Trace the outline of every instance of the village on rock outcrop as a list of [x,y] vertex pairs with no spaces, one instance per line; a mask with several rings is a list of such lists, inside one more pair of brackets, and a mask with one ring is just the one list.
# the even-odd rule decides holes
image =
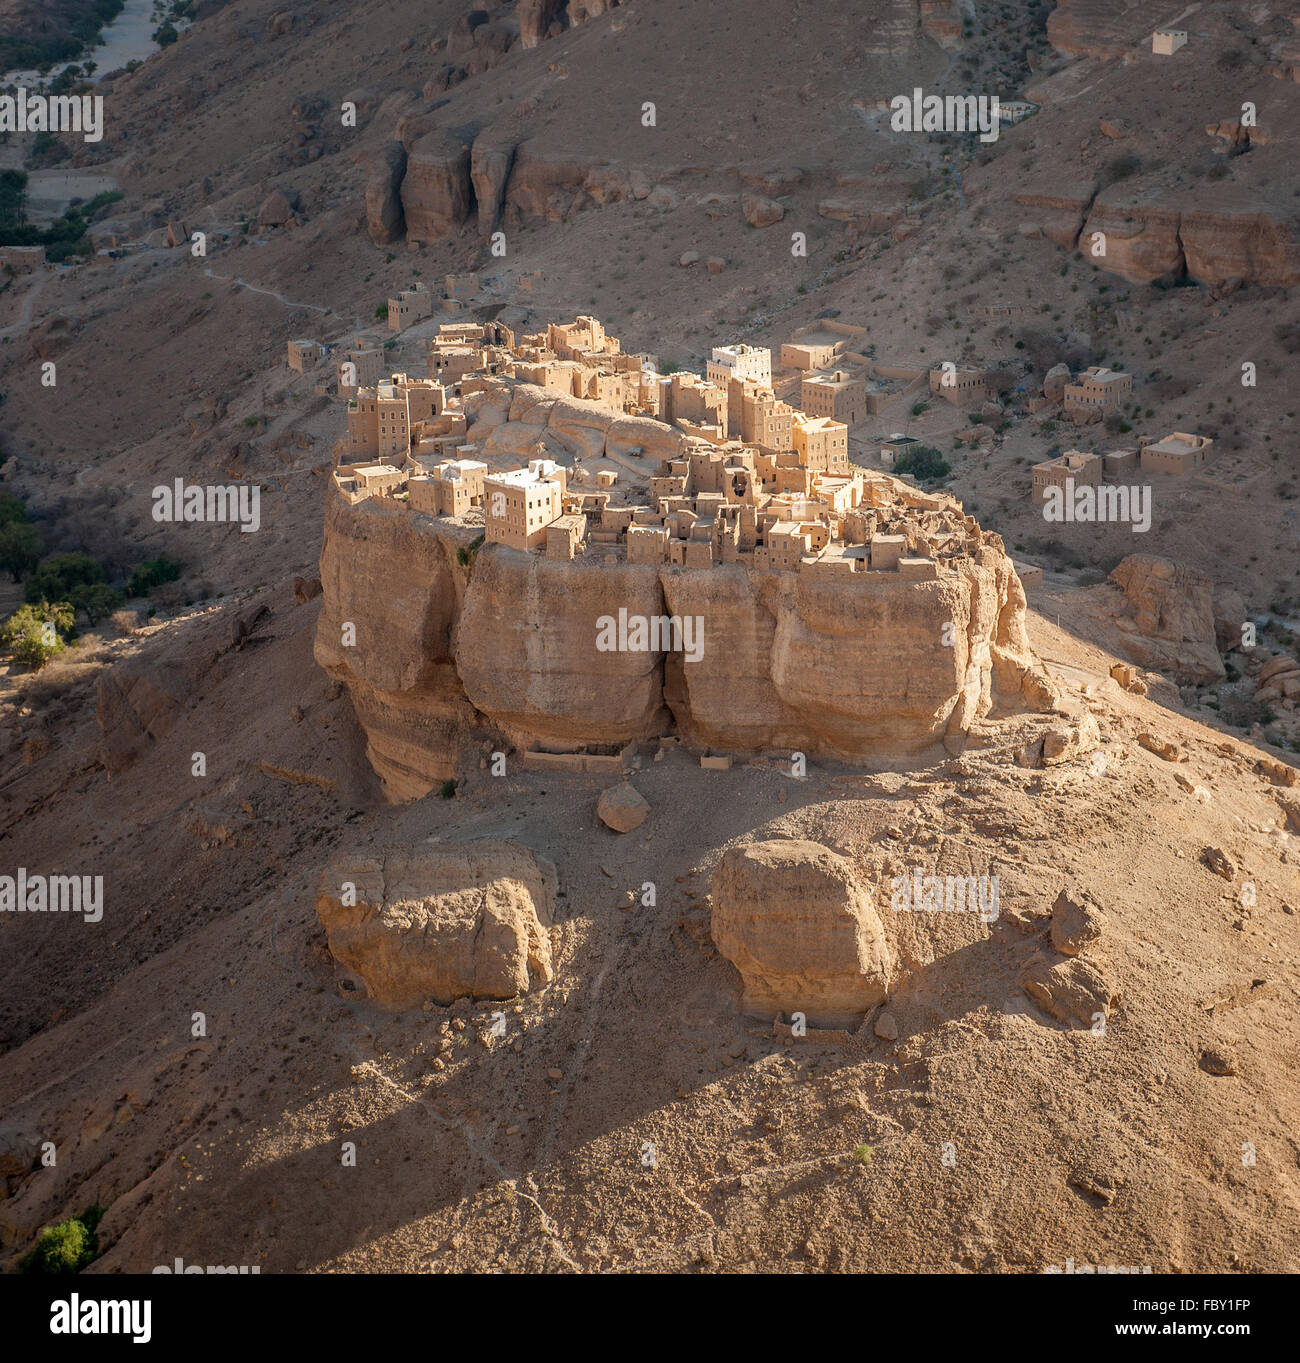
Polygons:
[[[759,570],[892,573],[911,581],[932,579],[983,544],[979,526],[947,497],[927,494],[885,474],[849,466],[846,423],[793,409],[773,395],[768,350],[747,346],[718,347],[708,367],[718,381],[686,373],[661,376],[644,356],[624,354],[595,318],[583,318],[517,338],[498,324],[443,324],[430,349],[430,371],[448,378],[411,379],[400,373],[356,391],[347,403],[347,442],[333,476],[338,493],[351,503],[378,495],[405,502],[411,511],[483,526],[485,541],[566,560],[581,556],[696,567],[736,562]],[[508,420],[528,429],[527,404],[555,393],[621,417],[603,441],[585,445],[590,458],[617,467],[594,470],[575,453],[567,465],[547,455],[562,451],[544,426],[525,466],[501,467],[503,439],[466,442],[467,420],[480,430],[508,403]],[[448,358],[465,351],[468,369]]]
[[993,710],[1052,711],[1058,698],[1026,645],[1024,590],[999,535],[986,531],[953,499],[886,470],[901,436],[875,469],[850,463],[846,423],[822,412],[862,407],[867,383],[848,366],[861,329],[841,326],[796,337],[782,352],[782,366],[822,410],[810,414],[776,397],[770,351],[743,343],[713,348],[706,375],[660,372],[653,354],[628,355],[594,316],[517,335],[500,321],[442,323],[428,342],[427,378],[399,372],[362,384],[369,337],[355,336],[336,367],[348,428],[336,442],[322,569],[324,600],[315,656],[347,686],[369,738],[369,758],[393,798],[415,798],[457,771],[457,743],[476,725],[489,725],[522,750],[525,765],[597,771],[628,745],[673,735],[699,750],[705,765],[780,745],[857,762],[955,744]]

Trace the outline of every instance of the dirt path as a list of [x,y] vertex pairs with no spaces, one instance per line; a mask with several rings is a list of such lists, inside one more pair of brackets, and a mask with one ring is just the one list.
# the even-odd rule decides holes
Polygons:
[[228,277],[216,275],[209,266],[205,271],[205,276],[224,282],[232,282],[255,293],[271,297],[288,307],[312,310],[328,316],[337,316],[332,309],[310,304],[294,302],[273,291],[252,285],[238,277]]
[[32,322],[36,300],[47,281],[43,278],[37,281],[24,300],[19,321],[4,330],[0,330],[0,340],[20,334],[28,328]]

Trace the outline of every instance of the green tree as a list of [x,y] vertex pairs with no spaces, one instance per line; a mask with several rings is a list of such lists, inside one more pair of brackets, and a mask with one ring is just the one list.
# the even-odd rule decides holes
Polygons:
[[17,497],[8,491],[0,490],[0,525],[16,522],[26,523],[29,519],[25,504]]
[[26,522],[12,521],[6,523],[0,520],[0,571],[8,571],[15,582],[29,573],[39,562],[44,552],[44,547],[34,527]]
[[104,582],[106,577],[105,568],[83,550],[49,556],[38,564],[29,577],[24,599],[30,603],[46,600],[69,601],[75,588]]
[[128,593],[132,596],[147,596],[155,587],[179,579],[183,565],[163,554],[157,558],[144,561],[132,576],[128,585]]
[[42,601],[23,605],[0,626],[0,646],[16,661],[38,670],[66,647],[61,636],[71,631],[75,616],[70,603],[60,602],[53,605]]
[[75,609],[83,611],[92,627],[122,604],[122,596],[104,582],[77,587],[72,594],[71,603]]
[[910,474],[920,481],[932,481],[943,477],[951,472],[951,467],[938,450],[927,446],[921,446],[899,456],[894,465],[892,472],[896,474]]
[[49,1275],[69,1275],[78,1273],[94,1259],[98,1251],[97,1227],[102,1217],[101,1208],[93,1207],[78,1216],[42,1229],[33,1248],[20,1261],[19,1268],[22,1273]]

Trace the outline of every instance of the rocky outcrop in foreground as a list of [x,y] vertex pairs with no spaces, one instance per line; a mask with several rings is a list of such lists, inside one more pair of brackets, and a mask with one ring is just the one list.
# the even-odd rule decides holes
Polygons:
[[549,983],[553,976],[549,934],[557,883],[554,865],[514,842],[485,840],[463,843],[429,843],[422,849],[395,848],[385,851],[336,857],[324,870],[315,907],[335,959],[362,982],[370,999],[392,1008],[416,1007],[429,1000],[444,1006],[461,997],[497,1000],[514,998]]
[[759,1017],[802,1012],[810,1025],[835,1029],[860,1024],[867,1010],[886,1000],[892,961],[868,886],[849,861],[821,844],[798,840],[756,842],[726,851],[714,873],[711,934],[718,949],[738,969],[744,982],[743,1009]]

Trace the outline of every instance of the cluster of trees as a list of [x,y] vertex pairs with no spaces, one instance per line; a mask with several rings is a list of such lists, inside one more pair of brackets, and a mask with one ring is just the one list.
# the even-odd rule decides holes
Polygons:
[[33,1248],[19,1260],[20,1273],[59,1276],[76,1274],[93,1261],[99,1250],[97,1229],[104,1212],[99,1206],[93,1206],[84,1212],[61,1223],[42,1229]]
[[7,169],[0,172],[0,245],[27,246],[41,245],[46,247],[46,258],[56,263],[72,255],[89,254],[91,248],[87,235],[88,225],[110,205],[122,199],[123,193],[116,191],[101,193],[85,203],[75,204],[45,229],[28,223],[25,212],[27,176],[26,171]]
[[893,467],[890,471],[895,474],[910,474],[921,482],[935,481],[947,476],[951,471],[951,467],[938,450],[929,446],[920,446],[897,457]]
[[77,58],[83,51],[95,47],[102,28],[118,16],[125,6],[125,0],[67,0],[61,5],[44,4],[39,30],[22,34],[16,31],[0,34],[0,70],[34,68],[45,74],[57,63]]
[[[123,594],[112,586],[104,565],[83,550],[46,555],[43,543],[22,502],[7,491],[0,491],[0,570],[8,571],[15,582],[25,579],[24,604],[0,625],[0,647],[15,660],[37,669],[65,649],[67,641],[75,636],[75,621],[80,614],[93,627],[123,603]],[[130,578],[126,590],[130,596],[148,596],[157,586],[179,579],[183,566],[164,555],[143,562]]]

